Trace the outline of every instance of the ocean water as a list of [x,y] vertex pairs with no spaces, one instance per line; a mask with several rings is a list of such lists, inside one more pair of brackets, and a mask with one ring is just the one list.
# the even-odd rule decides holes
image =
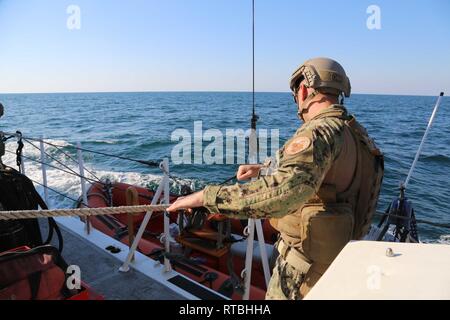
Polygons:
[[[52,143],[63,146],[63,150],[76,158],[75,143],[80,140],[84,148],[138,159],[153,160],[170,157],[172,149],[179,141],[171,141],[171,134],[176,129],[186,129],[193,134],[194,121],[202,121],[203,129],[247,129],[250,124],[252,93],[187,93],[106,93],[50,94],[1,94],[0,101],[5,107],[5,114],[0,120],[0,130],[8,132],[22,131],[24,136],[45,138]],[[344,103],[347,107],[367,129],[385,155],[386,167],[379,209],[384,210],[392,199],[397,196],[399,183],[405,179],[436,101],[436,97],[410,96],[368,95],[355,94]],[[450,199],[450,98],[444,98],[407,191],[407,196],[413,203],[417,218],[442,223],[450,223],[450,210],[448,206]],[[256,93],[256,111],[260,117],[258,129],[279,129],[281,146],[296,130],[301,125],[296,116],[296,108],[289,93]],[[83,153],[86,167],[98,177],[153,187],[159,182],[162,173],[158,170],[136,163],[94,154]],[[197,189],[208,183],[220,182],[234,175],[238,165],[214,164],[190,164],[175,165],[171,163],[171,173]],[[76,199],[80,194],[79,178],[52,168],[47,168],[49,186]],[[423,241],[450,243],[450,230],[432,226],[419,224],[419,233]],[[26,173],[34,180],[41,182],[41,164],[25,159]],[[52,207],[72,207],[72,201],[50,191],[50,203]],[[48,145],[46,152],[77,171],[77,166],[55,148]],[[24,155],[33,158],[39,158],[39,151],[25,143]],[[8,152],[2,160],[11,166],[15,166],[15,156]],[[7,149],[14,152],[16,147],[15,140],[7,142]],[[52,165],[60,166],[55,160],[47,159]],[[36,187],[42,194],[42,187]],[[178,186],[174,183],[174,192]]]

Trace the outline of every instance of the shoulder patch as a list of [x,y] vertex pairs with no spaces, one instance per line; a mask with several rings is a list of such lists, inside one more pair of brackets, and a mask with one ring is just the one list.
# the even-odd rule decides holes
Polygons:
[[311,144],[312,142],[310,138],[302,136],[303,137],[298,137],[293,139],[286,148],[285,151],[287,155],[293,155],[301,152],[308,148]]

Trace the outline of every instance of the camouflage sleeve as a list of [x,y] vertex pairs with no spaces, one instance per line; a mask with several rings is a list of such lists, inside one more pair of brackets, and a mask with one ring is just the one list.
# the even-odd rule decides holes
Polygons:
[[303,127],[278,151],[279,165],[275,173],[269,176],[264,176],[248,183],[229,186],[209,186],[205,188],[203,205],[212,213],[219,213],[227,215],[233,218],[243,219],[248,218],[263,218],[270,217],[279,218],[285,215],[293,213],[316,193],[329,169],[339,153],[343,142],[342,131],[342,124],[334,119],[322,119],[318,122],[310,123],[305,127]]

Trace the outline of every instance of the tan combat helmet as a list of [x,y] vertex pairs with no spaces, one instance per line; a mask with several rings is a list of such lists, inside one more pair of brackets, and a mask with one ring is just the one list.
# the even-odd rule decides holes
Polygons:
[[309,100],[319,93],[317,92],[339,96],[342,94],[349,98],[351,91],[351,87],[350,82],[342,66],[334,60],[327,58],[314,58],[307,61],[298,68],[292,75],[290,79],[290,87],[293,93],[296,94],[301,81],[305,80],[305,84],[307,87],[315,89],[315,90],[308,99]]

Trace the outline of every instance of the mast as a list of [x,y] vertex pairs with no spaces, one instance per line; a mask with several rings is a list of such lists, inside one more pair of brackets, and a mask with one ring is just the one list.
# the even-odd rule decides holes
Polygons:
[[[244,280],[244,291],[243,300],[249,300],[250,296],[251,276],[253,257],[253,253],[255,229],[258,237],[259,246],[263,268],[265,278],[266,286],[268,286],[270,276],[270,272],[261,220],[257,219],[249,218],[245,232],[247,236],[247,246],[245,262],[245,268],[242,273]],[[256,130],[256,124],[259,118],[256,114],[255,107],[255,0],[252,0],[252,81],[252,113],[249,140],[249,147],[248,164],[254,164],[258,163],[257,146],[258,144]]]
[[252,110],[251,125],[251,129],[256,131],[256,124],[259,118],[256,114],[255,109],[255,2],[256,1],[252,0]]

